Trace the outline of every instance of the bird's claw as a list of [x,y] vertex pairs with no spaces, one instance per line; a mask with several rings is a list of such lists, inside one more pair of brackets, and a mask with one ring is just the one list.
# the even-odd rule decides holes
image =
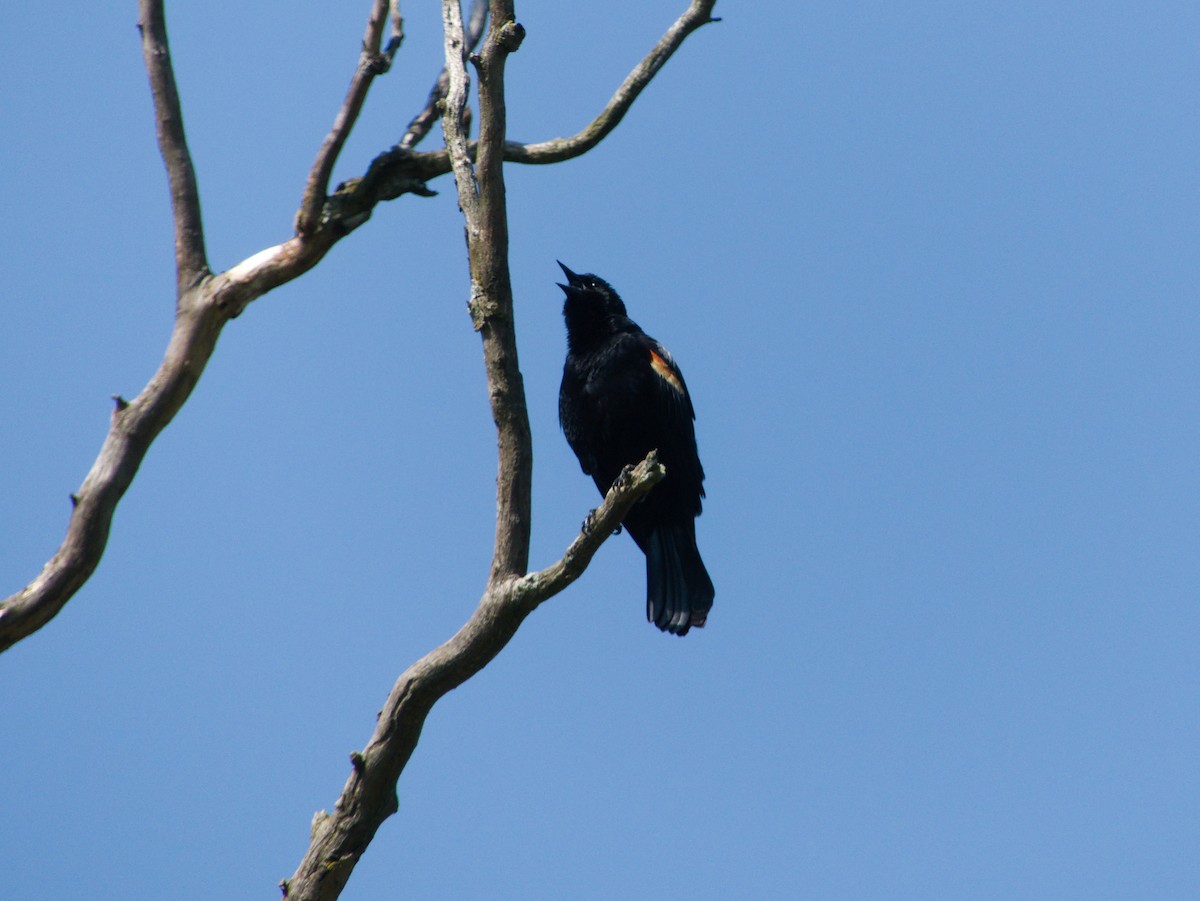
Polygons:
[[[598,518],[598,511],[593,508],[585,518],[581,526],[581,532],[586,536],[591,534],[594,530],[596,522]],[[612,534],[616,535],[622,533],[622,527],[619,523],[615,528]]]

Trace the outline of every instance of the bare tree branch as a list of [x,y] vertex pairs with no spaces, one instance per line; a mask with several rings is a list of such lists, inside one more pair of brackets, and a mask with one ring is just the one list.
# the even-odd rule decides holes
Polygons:
[[197,302],[197,291],[188,291],[181,297],[171,338],[160,368],[143,391],[130,403],[118,397],[107,437],[97,458],[73,500],[75,504],[63,543],[35,580],[0,604],[0,652],[34,632],[56,615],[74,593],[88,580],[103,554],[115,508],[132,481],[152,441],[172,419],[191,392],[213,350],[225,317],[214,307]]
[[[318,256],[296,273],[307,271],[335,242],[368,220],[376,204],[397,198],[406,193],[433,196],[426,183],[453,170],[447,149],[417,153],[411,149],[425,136],[439,116],[438,107],[444,101],[446,71],[441,72],[424,110],[413,119],[400,143],[375,157],[362,176],[347,180],[326,200],[320,221],[321,231],[327,229],[334,234],[324,236],[312,250]],[[630,73],[597,117],[576,136],[529,144],[504,141],[503,160],[527,164],[548,164],[578,157],[598,144],[621,120],[648,83],[690,34],[707,23],[720,20],[711,16],[716,0],[693,0],[687,10],[672,25],[645,58]],[[475,0],[466,29],[465,47],[474,48],[486,20],[486,2]],[[279,258],[278,263],[289,262],[283,269],[272,267],[272,277],[261,280],[267,290],[289,281],[290,261],[310,258],[309,251]],[[468,155],[474,160],[476,143],[468,143]],[[244,300],[242,307],[261,293]],[[313,233],[303,233],[301,237],[314,238]]]
[[351,754],[352,770],[332,813],[320,812],[313,819],[311,844],[294,875],[280,884],[287,901],[330,901],[336,899],[381,824],[399,808],[395,785],[417,744],[427,715],[438,700],[480,671],[501,651],[533,609],[575,579],[602,543],[615,531],[631,507],[667,475],[653,451],[644,461],[623,471],[598,508],[588,515],[583,532],[572,542],[563,559],[546,570],[521,578],[490,581],[481,602],[466,624],[451,639],[409,667],[397,680],[379,715],[371,740],[363,751]]
[[528,164],[544,164],[560,162],[581,155],[594,147],[617,126],[636,99],[689,34],[706,24],[721,21],[711,16],[716,0],[693,0],[688,10],[672,25],[654,48],[629,74],[602,111],[588,126],[571,138],[561,138],[535,144],[523,144],[509,143],[505,145],[505,159],[512,162]]
[[[399,16],[398,3],[393,0],[374,0],[367,24],[359,60],[344,102],[335,119],[332,129],[323,141],[309,175],[296,221],[296,232],[303,235],[317,230],[333,167],[357,119],[365,100],[371,83],[376,76],[387,72],[402,39],[402,21]],[[389,16],[391,10],[393,34],[386,50],[381,51],[383,31]]]
[[[574,138],[527,146],[505,142],[504,70],[507,56],[518,48],[525,33],[514,17],[512,0],[476,0],[465,34],[458,0],[444,0],[447,67],[423,113],[414,119],[399,146],[375,159],[362,178],[349,181],[326,197],[333,166],[360,112],[373,76],[386,71],[404,35],[398,0],[373,0],[359,63],[346,98],[310,170],[297,219],[297,234],[214,277],[207,268],[197,187],[185,137],[160,0],[139,0],[139,23],[154,102],[159,140],[168,174],[175,227],[178,288],[175,327],[159,370],[133,402],[118,397],[107,437],[77,496],[64,542],[36,579],[0,604],[0,652],[51,620],[91,575],[102,556],[116,506],[132,482],[150,445],[188,398],[212,354],[223,327],[256,298],[312,269],[336,242],[368,219],[375,204],[408,193],[431,194],[425,181],[453,170],[467,226],[472,323],[481,334],[490,402],[498,440],[497,519],[493,564],[478,608],[455,636],[407,669],[394,684],[366,749],[351,755],[352,771],[333,812],[314,817],[311,843],[294,876],[281,884],[287,898],[336,899],[382,822],[397,809],[396,784],[419,739],[427,714],[441,697],[480,671],[501,651],[531,611],[575,580],[635,503],[666,475],[654,452],[635,467],[627,467],[558,563],[529,575],[532,442],[517,352],[510,273],[503,161],[552,162],[585,153],[615,127],[639,93],[689,33],[711,19],[712,2],[695,2],[630,76],[594,123]],[[480,39],[487,18],[491,23],[479,55],[471,57],[479,77],[479,145],[466,141],[467,53]],[[430,129],[441,105],[447,150],[426,154],[411,151]],[[382,51],[382,32],[390,18],[392,35]]]
[[74,505],[64,541],[39,575],[24,588],[0,603],[0,652],[33,633],[54,617],[93,573],[103,553],[115,508],[133,479],[149,446],[186,400],[212,352],[225,317],[221,310],[202,301],[209,279],[197,187],[184,130],[179,98],[172,69],[161,0],[140,0],[138,22],[154,105],[158,140],[167,171],[174,224],[177,274],[176,322],[163,361],[148,385],[131,403],[117,396],[108,434],[94,464],[72,499]]
[[473,322],[482,338],[489,399],[498,439],[497,524],[491,579],[492,583],[526,572],[529,551],[532,478],[532,442],[522,378],[519,367],[508,256],[509,241],[503,163],[506,117],[504,90],[504,70],[508,55],[518,49],[524,37],[524,28],[514,20],[513,0],[490,0],[490,27],[480,53],[472,57],[479,77],[479,139],[476,160],[476,178],[479,204],[473,218],[465,209],[471,279],[470,309]]
[[478,219],[478,188],[474,167],[467,149],[467,137],[463,126],[463,114],[468,104],[469,79],[465,64],[466,56],[465,37],[460,4],[455,0],[443,0],[444,51],[446,62],[443,69],[447,86],[442,119],[446,149],[454,174],[460,208],[464,214],[468,231],[468,247],[471,239],[470,231]]
[[[635,67],[595,119],[575,136],[536,143],[504,142],[503,151],[505,161],[527,164],[546,164],[564,161],[582,155],[597,145],[622,119],[644,88],[690,34],[706,24],[721,21],[711,16],[716,0],[692,0],[690,6],[668,30],[646,57]],[[410,124],[410,131],[420,122],[419,137],[412,141],[407,134],[400,144],[380,154],[374,159],[363,177],[345,182],[342,190],[330,200],[332,218],[362,224],[376,203],[410,192],[421,193],[428,181],[452,171],[448,150],[409,152],[436,118],[440,82],[435,86],[425,110]],[[473,159],[476,146],[472,143],[467,147]]]
[[[431,90],[425,106],[410,122],[405,134],[399,143],[400,148],[410,150],[423,140],[441,115],[441,105],[446,96],[449,81],[447,71],[443,68]],[[474,0],[465,27],[465,42],[468,52],[474,51],[483,33],[487,18],[488,7],[487,0]]]
[[464,62],[464,37],[459,0],[443,0],[447,85],[442,123],[466,226],[471,279],[471,316],[482,337],[490,401],[498,435],[497,524],[493,563],[481,603],[463,628],[449,641],[413,665],[395,682],[366,750],[351,755],[352,771],[332,814],[320,813],[314,818],[310,846],[294,876],[280,884],[287,899],[336,899],[382,822],[397,810],[396,782],[416,747],[426,716],[439,699],[484,668],[510,640],[529,613],[580,575],[602,542],[615,530],[633,504],[666,475],[653,450],[638,466],[626,468],[560,561],[539,573],[525,575],[528,558],[532,448],[522,380],[518,365],[507,254],[508,234],[502,171],[505,121],[503,74],[506,57],[520,46],[524,31],[514,20],[510,0],[491,0],[491,26],[480,54],[474,58],[480,85],[480,137],[476,162],[472,163],[461,117],[467,101],[468,78]]
[[192,287],[209,273],[206,255],[198,190],[194,170],[186,140],[181,107],[171,61],[164,17],[162,0],[139,0],[138,26],[141,35],[145,64],[149,77],[155,113],[158,142],[167,170],[174,223],[177,278],[177,289],[180,294]]
[[443,0],[448,88],[442,122],[466,226],[471,285],[469,306],[475,327],[482,335],[489,396],[498,437],[497,526],[491,581],[523,573],[528,561],[532,445],[522,381],[517,358],[511,283],[508,265],[508,229],[502,168],[505,121],[503,73],[506,56],[520,45],[525,30],[513,20],[512,2],[491,1],[491,27],[481,54],[474,59],[480,80],[480,138],[475,166],[471,163],[462,115],[468,99],[461,14],[457,0]]
[[468,83],[464,60],[463,28],[458,0],[443,0],[448,88],[442,122],[466,226],[471,285],[470,307],[473,323],[482,336],[489,397],[498,437],[497,526],[491,581],[523,573],[528,559],[532,447],[522,381],[517,356],[510,274],[508,267],[508,228],[502,167],[505,118],[503,74],[506,57],[520,45],[525,30],[513,20],[512,2],[491,1],[491,25],[481,53],[473,58],[479,76],[480,134],[476,164],[472,165],[462,121]]
[[632,504],[625,505],[625,490],[637,491],[639,499],[666,476],[666,470],[658,461],[657,451],[651,451],[644,460],[635,467],[626,467],[605,497],[601,505],[589,514],[579,535],[567,548],[562,558],[543,570],[520,577],[513,586],[513,596],[517,602],[531,610],[562,591],[584,572],[601,545],[619,526]]
[[118,396],[106,440],[80,488],[71,497],[74,505],[64,539],[41,573],[22,589],[0,602],[0,653],[37,631],[54,617],[91,576],[103,555],[116,506],[130,485],[152,442],[173,418],[190,395],[214,349],[223,326],[256,297],[310,270],[346,231],[326,229],[306,240],[296,238],[256,254],[218,277],[211,276],[207,267],[196,182],[187,145],[168,43],[162,0],[140,0],[138,22],[155,111],[157,133],[168,176],[175,231],[177,274],[177,297],[174,329],[159,369],[139,395],[130,402]]
[[[130,403],[119,398],[104,445],[77,494],[65,537],[57,551],[30,584],[0,602],[0,653],[39,629],[57,614],[94,571],[104,551],[115,508],[131,482],[150,445],[183,404],[202,373],[224,325],[257,298],[311,270],[339,240],[368,219],[376,204],[410,193],[432,195],[425,182],[452,170],[447,150],[418,154],[398,146],[376,158],[361,178],[350,180],[326,199],[318,229],[259,252],[214,278],[208,274],[197,188],[184,133],[179,100],[172,69],[161,0],[139,0],[139,20],[161,146],[169,178],[175,226],[178,292],[175,328],[160,367],[143,391]],[[711,19],[713,2],[694,2],[647,58],[662,57],[651,69],[645,60],[626,81],[627,87],[640,70],[650,78],[686,35]],[[622,116],[637,94],[622,89],[595,121]],[[562,150],[537,151],[557,144],[549,141],[524,154],[528,162],[549,162],[548,154]],[[566,142],[571,156],[584,152],[588,129]],[[471,305],[480,328],[490,314],[483,300]],[[521,159],[524,145],[504,143],[504,158]],[[399,34],[397,2],[390,4],[394,42]]]
[[391,21],[391,31],[388,45],[385,52],[393,59],[395,54],[403,42],[404,36],[403,18],[401,13],[399,0],[390,0],[389,16]]

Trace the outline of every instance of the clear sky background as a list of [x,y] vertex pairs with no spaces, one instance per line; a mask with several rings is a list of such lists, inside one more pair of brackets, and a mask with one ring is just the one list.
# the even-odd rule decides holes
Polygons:
[[[677,640],[645,623],[643,559],[626,535],[607,543],[582,581],[535,613],[492,666],[436,706],[399,788],[400,804],[355,872],[344,898],[1186,898],[1200,885],[1200,442],[1197,364],[1200,209],[1200,6],[1193,2],[720,3],[723,21],[690,37],[615,133],[587,157],[551,168],[507,168],[519,342],[535,441],[533,566],[556,560],[598,498],[558,432],[556,398],[565,345],[556,259],[611,280],[638,321],[680,360],[695,401],[709,495],[698,538],[718,591],[708,628]],[[452,182],[440,178],[435,199],[407,196],[383,207],[309,275],[262,298],[228,328],[193,398],[154,446],[118,512],[101,569],[54,622],[0,658],[0,867],[5,898],[272,899],[305,850],[312,813],[332,805],[396,675],[462,625],[485,585],[493,534],[495,451]],[[74,492],[101,446],[114,393],[136,395],[160,363],[173,313],[173,261],[167,197],[131,1],[47,12],[40,4],[8,4],[0,47],[0,187],[2,594],[24,586],[58,546]],[[176,2],[167,16],[215,269],[288,238],[306,173],[348,85],[369,4]],[[525,0],[517,8],[529,37],[508,65],[510,137],[541,141],[580,129],[686,5],[680,0],[570,4]],[[377,82],[334,181],[358,175],[420,109],[442,56],[438,3],[404,3],[409,35],[391,73]]]

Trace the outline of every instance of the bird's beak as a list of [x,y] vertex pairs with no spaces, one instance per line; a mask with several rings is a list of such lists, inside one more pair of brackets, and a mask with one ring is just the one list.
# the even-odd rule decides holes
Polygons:
[[[556,261],[568,279],[568,285],[575,287],[579,287],[579,276],[559,261]],[[560,284],[560,287],[566,288],[567,287]]]

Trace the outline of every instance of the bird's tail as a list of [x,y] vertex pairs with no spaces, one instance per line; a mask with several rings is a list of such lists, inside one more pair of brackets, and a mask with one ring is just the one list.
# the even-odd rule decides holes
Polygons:
[[660,526],[650,536],[645,550],[647,573],[647,618],[661,630],[683,636],[692,627],[702,627],[713,604],[715,589],[701,558],[696,544],[694,522],[676,526]]

